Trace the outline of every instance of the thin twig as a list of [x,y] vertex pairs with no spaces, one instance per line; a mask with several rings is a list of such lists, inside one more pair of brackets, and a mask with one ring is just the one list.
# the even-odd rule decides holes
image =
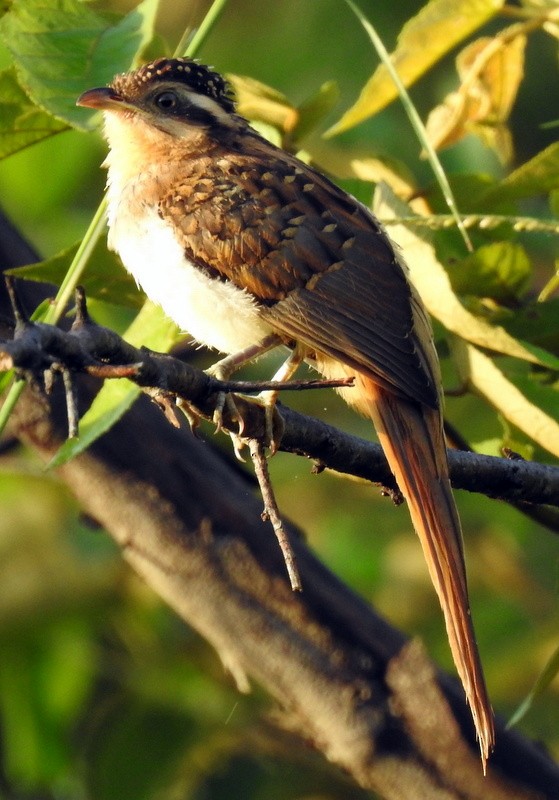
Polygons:
[[295,381],[225,381],[214,379],[214,385],[217,390],[227,393],[239,392],[246,393],[256,393],[266,391],[296,391],[329,388],[352,387],[354,384],[354,377],[345,378],[326,380],[328,379],[315,379]]
[[61,372],[65,391],[68,426],[68,438],[78,438],[78,423],[79,417],[77,391],[73,375],[69,369],[62,365],[57,365],[57,371]]
[[283,525],[271,483],[266,456],[261,442],[256,439],[251,438],[248,442],[250,453],[264,504],[263,520],[270,520],[282,552],[293,591],[302,591],[302,585],[294,554],[289,541],[288,535]]

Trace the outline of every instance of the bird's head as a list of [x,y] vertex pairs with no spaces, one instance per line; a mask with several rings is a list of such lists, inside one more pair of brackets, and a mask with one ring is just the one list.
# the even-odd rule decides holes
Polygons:
[[147,156],[146,147],[156,150],[176,144],[187,149],[199,150],[204,135],[213,134],[218,138],[239,126],[240,118],[236,117],[232,90],[226,80],[218,73],[206,66],[185,58],[161,58],[130,72],[117,75],[108,86],[86,90],[77,100],[77,105],[104,111],[105,131],[111,148],[120,150],[120,144],[127,148],[130,158],[135,145]]
[[235,110],[232,90],[226,80],[218,73],[206,66],[185,58],[162,58],[145,65],[134,71],[117,75],[108,86],[87,90],[77,99],[77,105],[133,117],[137,116],[161,129],[177,135],[181,126],[198,126],[202,127],[229,126],[231,117]]

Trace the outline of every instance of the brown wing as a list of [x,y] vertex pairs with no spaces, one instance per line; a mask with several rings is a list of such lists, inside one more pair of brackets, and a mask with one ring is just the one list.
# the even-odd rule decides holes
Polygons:
[[262,315],[285,340],[294,340],[345,363],[397,393],[433,407],[438,403],[436,383],[422,345],[414,333],[411,289],[391,243],[371,214],[358,202],[309,167],[255,136],[250,138],[251,154],[230,152],[225,159],[211,158],[190,166],[188,179],[174,187],[160,205],[160,213],[182,231],[187,258],[216,280],[228,280],[254,294],[262,304]]

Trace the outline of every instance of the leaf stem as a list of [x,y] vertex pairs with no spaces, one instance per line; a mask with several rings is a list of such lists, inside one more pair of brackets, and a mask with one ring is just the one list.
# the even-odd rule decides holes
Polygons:
[[384,64],[398,90],[399,96],[413,128],[426,154],[449,209],[454,219],[468,250],[473,251],[471,241],[460,216],[453,193],[441,163],[428,137],[423,123],[380,37],[373,26],[367,19],[359,8],[350,0],[345,1],[356,16],[367,33],[381,60]]
[[56,324],[60,319],[88,263],[90,257],[105,228],[105,220],[107,205],[107,199],[105,195],[99,205],[59,289],[52,305],[48,308],[41,321],[50,324]]
[[211,31],[221,16],[227,4],[228,0],[215,0],[187,46],[187,42],[190,35],[190,29],[186,28],[175,50],[175,56],[186,55],[192,58],[197,54],[205,42]]

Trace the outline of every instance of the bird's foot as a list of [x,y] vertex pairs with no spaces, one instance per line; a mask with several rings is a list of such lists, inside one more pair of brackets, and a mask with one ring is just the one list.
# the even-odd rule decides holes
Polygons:
[[263,408],[264,412],[265,431],[264,440],[265,446],[269,448],[271,457],[278,451],[284,431],[284,422],[282,417],[277,408],[277,404],[278,392],[269,390],[261,392],[257,397],[245,398],[250,402]]
[[180,397],[176,397],[176,406],[181,410],[187,421],[193,434],[197,436],[197,430],[200,424],[201,416],[188,401]]
[[[207,369],[206,374],[220,381],[226,382],[234,372],[247,363],[282,343],[277,335],[272,334],[261,342],[248,348],[241,352],[232,354],[222,359]],[[227,410],[229,416],[238,423],[238,432],[230,433],[237,458],[244,460],[241,455],[241,451],[246,444],[244,435],[246,423],[236,404],[234,395],[225,391],[218,391],[213,414],[213,421],[216,427],[216,433],[220,432],[223,428],[224,411]],[[272,452],[276,451],[282,436],[277,434],[278,427],[277,420],[281,420],[279,414],[274,415],[276,393],[266,391],[263,395],[273,395],[273,402],[267,401],[261,401],[261,397],[257,398],[236,395],[249,403],[257,402],[265,407],[266,421],[266,443],[270,442]]]

